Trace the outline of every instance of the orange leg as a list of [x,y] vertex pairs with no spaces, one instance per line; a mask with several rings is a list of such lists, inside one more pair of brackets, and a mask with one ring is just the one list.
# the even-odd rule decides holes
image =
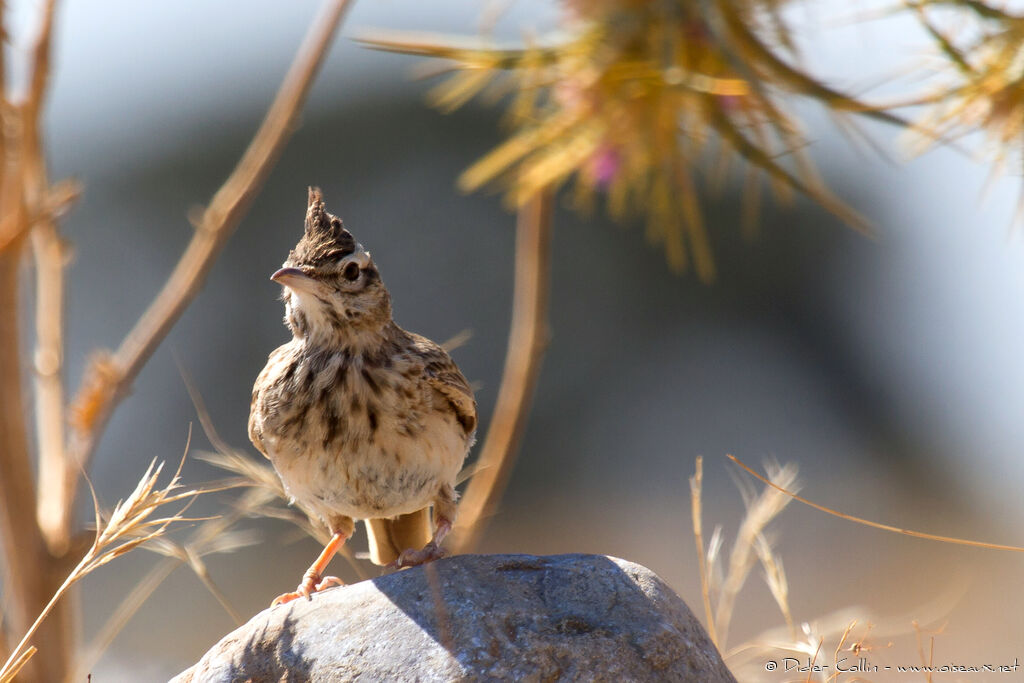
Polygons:
[[344,582],[333,576],[324,577],[323,574],[333,557],[351,535],[351,524],[348,531],[336,531],[319,556],[304,574],[303,579],[295,591],[280,595],[272,603],[273,607],[303,597],[310,601],[312,593],[334,586],[343,586]]

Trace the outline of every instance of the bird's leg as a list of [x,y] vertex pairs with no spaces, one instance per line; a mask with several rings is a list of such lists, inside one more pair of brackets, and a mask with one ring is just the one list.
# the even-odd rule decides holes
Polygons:
[[352,534],[354,529],[354,522],[347,517],[340,523],[332,523],[332,537],[318,557],[304,574],[303,579],[295,591],[280,595],[272,603],[272,607],[303,597],[311,601],[311,594],[333,586],[343,586],[344,582],[337,577],[331,576],[324,577],[323,574],[331,560],[337,552]]
[[452,529],[456,514],[457,495],[451,485],[446,484],[442,487],[433,503],[433,511],[435,530],[430,542],[423,549],[405,549],[396,560],[389,564],[388,568],[397,569],[424,564],[444,557],[448,553],[440,546],[444,539]]

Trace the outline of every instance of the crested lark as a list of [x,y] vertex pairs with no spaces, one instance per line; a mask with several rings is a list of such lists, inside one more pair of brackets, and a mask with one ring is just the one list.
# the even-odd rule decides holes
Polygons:
[[[325,207],[319,190],[310,187],[304,234],[281,268],[270,279],[283,285],[287,324],[294,338],[274,351],[254,385],[249,424],[250,440],[273,464],[290,496],[323,519],[333,536],[295,591],[278,597],[275,605],[342,582],[334,577],[322,577],[328,562],[354,531],[354,520],[366,520],[372,561],[401,567],[423,563],[442,556],[440,544],[453,525],[456,509],[455,479],[475,438],[476,406],[470,386],[448,354],[432,341],[402,329],[392,320],[389,294],[370,255]],[[429,506],[433,505],[433,533]]]

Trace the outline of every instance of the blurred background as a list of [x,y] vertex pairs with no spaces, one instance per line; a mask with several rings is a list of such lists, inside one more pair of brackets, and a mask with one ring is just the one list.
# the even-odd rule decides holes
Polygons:
[[[738,186],[704,200],[719,277],[710,287],[668,270],[662,250],[645,243],[641,221],[624,225],[568,211],[563,200],[555,215],[550,345],[513,480],[481,549],[487,552],[606,553],[644,564],[665,578],[697,612],[702,612],[687,481],[698,455],[705,456],[705,534],[721,523],[730,543],[744,510],[726,452],[758,467],[767,460],[796,463],[807,497],[851,514],[929,532],[1024,546],[1020,529],[1024,434],[1024,244],[1010,226],[1022,179],[1001,178],[981,202],[987,167],[956,151],[939,150],[903,164],[899,130],[864,126],[895,162],[849,144],[820,112],[808,108],[812,153],[828,185],[878,226],[874,240],[857,234],[806,200],[781,209],[766,201],[755,237],[741,236]],[[482,4],[463,0],[357,2],[312,92],[300,129],[193,304],[136,381],[133,396],[118,409],[97,454],[92,480],[107,505],[126,495],[152,458],[178,459],[196,415],[177,364],[192,376],[222,437],[258,458],[245,435],[251,387],[269,352],[287,339],[278,287],[268,280],[301,233],[307,185],[321,185],[329,207],[372,252],[393,295],[396,321],[439,342],[468,329],[473,337],[453,355],[476,389],[484,433],[499,384],[510,314],[514,219],[495,194],[460,195],[454,177],[502,139],[499,108],[476,103],[445,116],[424,105],[427,84],[410,78],[417,60],[358,48],[350,38],[374,27],[476,34]],[[61,225],[76,253],[69,274],[67,378],[76,386],[91,350],[117,344],[160,287],[190,236],[187,211],[208,201],[248,143],[316,10],[316,2],[175,3],[61,2],[47,130],[52,176],[80,178],[86,193]],[[777,548],[786,565],[795,619],[807,621],[847,606],[862,606],[875,622],[910,630],[911,619],[947,626],[935,643],[936,662],[1003,663],[1023,657],[1019,556],[912,539],[866,529],[795,504],[773,525]],[[180,569],[156,592],[93,670],[95,681],[159,680],[180,672],[234,626],[188,569]],[[886,80],[886,68],[923,51],[916,29],[899,21],[842,22],[819,27],[820,12],[795,12],[815,73],[839,75],[855,91]],[[238,553],[208,558],[211,575],[246,619],[294,584],[319,549],[285,524],[265,521],[261,542]],[[135,552],[85,580],[81,624],[87,639],[154,559]],[[783,620],[756,574],[741,594],[729,642],[738,643]],[[513,39],[556,26],[560,10],[555,2],[517,0],[502,14],[495,33]],[[916,664],[916,653],[888,650],[882,635],[873,658]],[[184,478],[196,483],[223,475],[191,459]],[[194,510],[214,514],[224,502],[204,500]],[[210,448],[198,432],[192,449]]]

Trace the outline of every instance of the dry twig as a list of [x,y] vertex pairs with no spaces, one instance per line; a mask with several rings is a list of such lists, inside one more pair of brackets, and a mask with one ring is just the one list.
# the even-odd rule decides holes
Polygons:
[[63,373],[64,269],[67,261],[65,245],[58,232],[56,224],[51,218],[41,220],[32,233],[32,243],[36,272],[36,347],[34,355],[35,406],[38,452],[38,489],[37,513],[38,525],[52,553],[60,555],[66,552],[70,538],[70,528],[64,525],[59,514],[60,502],[66,498],[64,469],[65,417]]
[[2,495],[0,506],[0,535],[4,543],[5,591],[8,597],[7,628],[16,634],[27,629],[39,607],[45,603],[49,593],[39,565],[48,554],[35,524],[35,496],[28,442],[24,421],[18,323],[17,316],[20,300],[18,270],[19,254],[16,249],[0,249],[0,363],[0,440],[3,450],[0,454],[0,491]]
[[36,423],[39,454],[37,516],[40,530],[51,552],[59,556],[67,551],[70,540],[70,529],[61,525],[53,513],[55,500],[62,495],[64,458],[64,389],[62,379],[65,246],[59,234],[53,210],[48,199],[51,191],[44,157],[41,130],[41,118],[50,72],[50,56],[55,5],[54,0],[49,0],[43,5],[42,26],[33,49],[33,68],[29,92],[22,113],[23,187],[26,203],[31,212],[29,225],[32,231],[32,243],[36,272],[36,348],[34,356]]
[[477,545],[507,483],[527,418],[549,333],[547,318],[549,287],[551,222],[553,198],[550,190],[543,190],[520,207],[518,215],[515,260],[515,278],[512,321],[502,381],[484,445],[460,507],[460,518],[452,545],[454,552],[463,552]]
[[195,296],[224,245],[247,211],[284,147],[333,37],[352,0],[329,0],[314,21],[263,122],[236,167],[198,219],[195,234],[163,288],[114,353],[100,356],[88,370],[72,406],[72,432],[69,441],[65,474],[70,482],[62,509],[63,518],[68,526],[74,502],[78,472],[87,465],[115,408],[127,394],[137,374]]

